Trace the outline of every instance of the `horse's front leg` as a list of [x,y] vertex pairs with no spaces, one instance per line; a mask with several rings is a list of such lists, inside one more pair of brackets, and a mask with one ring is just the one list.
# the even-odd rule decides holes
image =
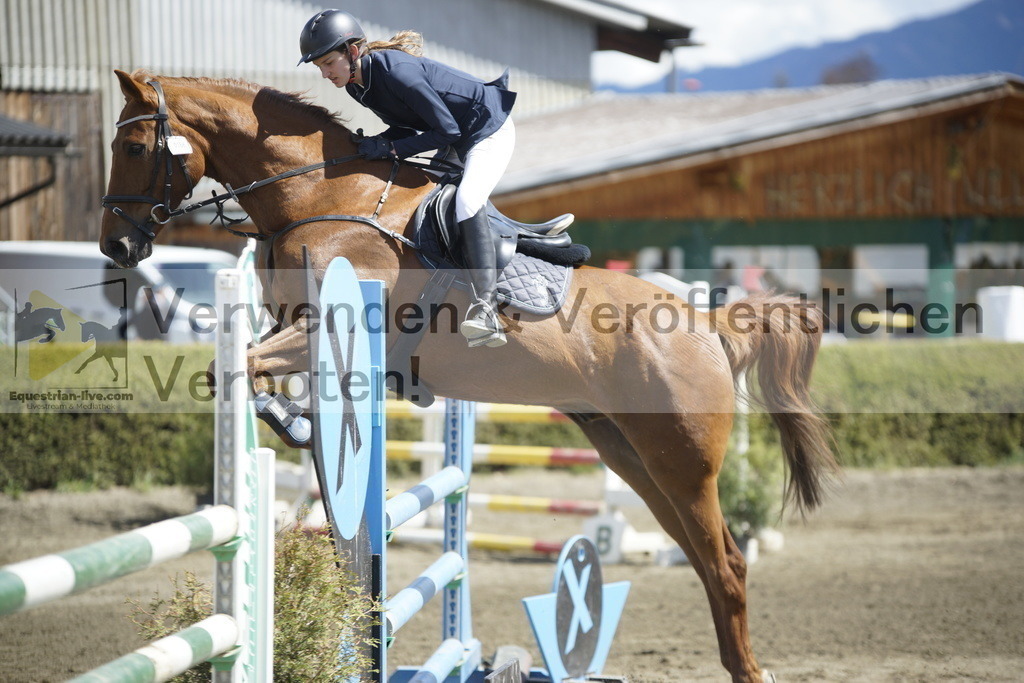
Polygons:
[[97,353],[95,353],[89,358],[84,361],[75,372],[75,374],[80,374],[91,362],[99,357],[98,351]]
[[278,332],[256,344],[251,345],[247,353],[248,372],[254,393],[275,393],[281,389],[281,385],[290,375],[309,372],[308,354],[308,332],[300,322],[300,326],[292,325],[283,328]]
[[[307,320],[299,318],[293,325],[281,325],[279,331],[257,342],[251,343],[247,351],[246,374],[252,389],[258,417],[268,424],[287,446],[295,448],[311,448],[312,432],[309,414],[304,412],[302,407],[285,396],[282,389],[291,376],[298,375],[307,383],[309,373]],[[230,377],[221,377],[217,375],[216,361],[211,361],[207,373],[207,383],[211,394],[216,394],[221,380],[230,381]]]
[[302,323],[285,327],[270,337],[250,347],[247,354],[248,374],[252,385],[258,416],[268,424],[289,447],[311,448],[312,437],[310,417],[300,406],[285,396],[281,390],[288,377],[297,374],[305,375],[308,383],[308,332]]

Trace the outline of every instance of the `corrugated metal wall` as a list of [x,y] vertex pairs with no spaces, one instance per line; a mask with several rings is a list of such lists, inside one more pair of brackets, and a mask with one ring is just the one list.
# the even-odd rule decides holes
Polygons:
[[[296,67],[298,33],[307,19],[324,7],[319,3],[291,0],[1,0],[0,5],[0,91],[57,94],[98,92],[101,126],[88,128],[89,139],[81,139],[82,131],[74,130],[74,147],[102,149],[104,168],[109,168],[109,147],[123,99],[112,70],[146,68],[157,74],[241,78],[287,91],[308,92],[317,102],[344,115],[351,125],[375,133],[381,126],[372,115],[321,78],[313,66]],[[412,28],[424,33],[427,55],[484,78],[497,78],[507,65],[512,69],[512,87],[519,92],[518,117],[571,104],[589,93],[589,62],[597,38],[592,21],[534,0],[350,0],[344,4],[362,23],[370,39],[388,38],[400,29]],[[59,229],[41,213],[45,198],[36,196],[21,212],[34,217],[33,237]],[[98,197],[82,207],[69,207],[69,214],[95,211]],[[50,107],[74,106],[65,98],[53,97]],[[5,109],[0,99],[0,112],[18,116],[16,111]],[[9,238],[10,230],[0,227],[0,237]],[[46,125],[46,117],[30,119]],[[44,106],[37,95],[35,109]]]
[[[0,89],[9,90],[77,92],[100,89],[105,94],[104,113],[112,122],[122,104],[112,70],[146,68],[161,74],[242,78],[288,91],[309,91],[329,108],[349,110],[347,96],[325,83],[311,66],[295,68],[298,32],[305,21],[322,7],[317,3],[283,0],[4,0],[0,45]],[[595,44],[595,28],[586,19],[531,0],[354,0],[345,4],[362,22],[371,39],[388,37],[401,28],[415,28],[425,34],[427,55],[482,77],[494,78],[511,65],[513,87],[521,93],[516,112],[521,116],[570,103],[589,93],[589,60]]]

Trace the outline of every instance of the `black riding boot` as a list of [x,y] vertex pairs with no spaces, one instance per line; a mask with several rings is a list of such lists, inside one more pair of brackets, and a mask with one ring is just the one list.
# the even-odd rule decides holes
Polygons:
[[486,211],[482,210],[475,215],[459,223],[467,271],[473,290],[473,302],[467,314],[466,320],[460,325],[460,332],[469,342],[470,347],[485,345],[489,347],[503,346],[507,341],[501,324],[498,318],[495,295],[496,287],[496,256]]

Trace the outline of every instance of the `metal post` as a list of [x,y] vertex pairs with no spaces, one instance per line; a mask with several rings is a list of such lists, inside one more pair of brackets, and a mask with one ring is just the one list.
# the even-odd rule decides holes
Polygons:
[[[444,533],[444,551],[457,553],[464,558],[463,576],[445,589],[442,613],[442,641],[454,638],[463,644],[465,655],[457,673],[449,677],[445,681],[462,683],[470,678],[479,668],[481,660],[481,644],[473,638],[468,559],[468,541],[466,523],[468,500],[467,491],[448,497],[445,504]],[[461,468],[468,483],[471,479],[473,458],[472,451],[475,440],[475,406],[472,402],[447,399],[445,421],[445,466],[455,466]]]

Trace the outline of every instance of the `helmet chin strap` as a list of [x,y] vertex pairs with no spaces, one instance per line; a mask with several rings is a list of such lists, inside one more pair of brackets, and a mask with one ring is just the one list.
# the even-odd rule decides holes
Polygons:
[[350,75],[348,80],[346,86],[355,82],[358,58],[358,55],[354,60],[352,56],[351,44],[349,44],[346,49],[350,63]]

